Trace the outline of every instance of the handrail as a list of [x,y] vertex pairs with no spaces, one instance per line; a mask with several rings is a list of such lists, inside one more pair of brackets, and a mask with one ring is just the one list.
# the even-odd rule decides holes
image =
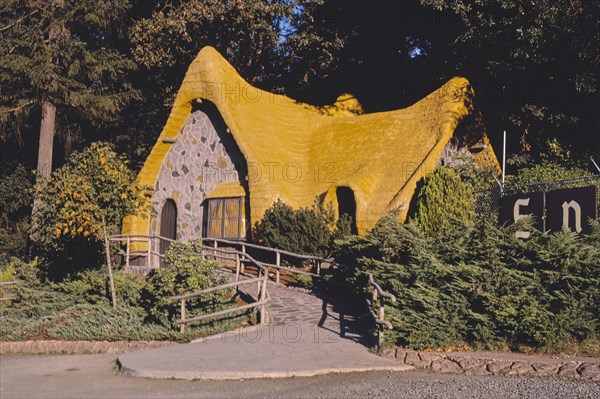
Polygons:
[[[269,297],[266,287],[266,282],[269,277],[269,269],[274,268],[276,273],[275,282],[280,284],[280,271],[283,270],[295,274],[308,275],[313,277],[322,278],[321,271],[321,266],[324,262],[334,267],[346,267],[333,259],[322,258],[317,256],[298,254],[288,251],[254,244],[243,241],[218,238],[202,238],[202,247],[203,255],[217,257],[217,253],[224,254],[236,255],[236,282],[210,288],[194,293],[181,295],[169,298],[173,302],[178,300],[182,302],[182,317],[178,322],[181,326],[181,332],[186,322],[195,321],[243,309],[239,307],[189,319],[185,319],[185,300],[204,294],[231,287],[253,283],[263,284],[263,289],[259,289],[260,299],[255,303],[242,306],[246,308],[261,306],[261,324],[264,313],[263,293]],[[369,312],[378,328],[378,344],[380,348],[383,343],[383,336],[384,328],[393,329],[392,323],[385,319],[385,298],[396,303],[396,297],[392,294],[384,291],[369,272],[361,271],[367,278],[368,284],[373,287],[372,299],[367,301]],[[148,250],[139,252],[147,252],[148,259],[152,254],[163,258],[164,255],[151,251],[150,244],[152,239],[164,240],[168,242],[177,242],[171,239],[157,235],[130,235],[123,234],[110,236],[111,241],[127,241],[126,263],[129,264],[129,243],[139,239],[150,242]],[[317,267],[317,274],[281,265],[281,255],[314,261]],[[272,253],[276,255],[276,263],[259,262],[246,253],[246,248],[252,248]],[[259,276],[251,280],[239,280],[239,276],[244,273],[244,262],[249,262],[257,266],[257,272]],[[218,248],[218,243],[222,244],[240,246],[242,250]],[[204,245],[204,242],[212,242],[212,246]],[[379,302],[377,312],[373,309],[377,306],[378,298]],[[261,271],[265,274],[260,277]]]
[[176,240],[165,237],[158,235],[144,235],[136,234],[138,235],[132,234],[114,234],[116,235],[112,235],[108,238],[112,241],[122,241],[127,239],[128,238],[137,238],[146,240],[149,238],[157,238],[165,241],[172,242],[177,242]]
[[317,256],[311,255],[299,254],[285,250],[264,246],[256,244],[248,243],[244,241],[223,239],[219,238],[205,237],[202,241],[210,241],[233,245],[242,245],[249,248],[253,248],[274,253],[278,253],[282,255],[294,257],[299,259],[320,261],[326,263],[335,263],[333,259],[322,258]]
[[265,277],[256,277],[258,278],[247,279],[249,280],[236,281],[224,284],[209,288],[204,289],[193,293],[174,296],[169,298],[169,302],[175,302],[182,299],[188,299],[200,296],[206,294],[225,289],[238,286],[250,284],[263,281]]
[[[238,251],[229,249],[225,250],[214,248],[207,248],[202,245],[202,255],[206,257],[205,250],[237,255],[236,256],[236,268],[235,281],[217,286],[207,288],[198,292],[171,297],[169,298],[169,302],[180,301],[180,307],[181,317],[177,322],[180,326],[180,332],[184,333],[186,324],[190,322],[202,320],[240,311],[241,310],[260,307],[260,315],[259,324],[264,324],[266,321],[265,304],[269,302],[270,298],[267,291],[268,269],[260,262],[249,256]],[[205,294],[232,287],[238,288],[241,285],[251,284],[256,282],[258,286],[258,291],[257,300],[253,303],[240,306],[190,318],[186,318],[186,308],[185,306],[186,300]],[[246,280],[240,280],[241,266],[240,255],[245,255],[246,258],[256,265],[258,277]]]
[[[371,315],[378,327],[378,345],[380,349],[384,341],[384,327],[391,330],[393,327],[391,323],[385,319],[385,300],[386,298],[395,304],[396,298],[393,294],[383,291],[379,285],[375,282],[371,273],[363,271],[362,274],[366,276],[368,282],[373,288],[371,300],[367,299],[367,304],[370,315]],[[378,297],[379,301],[378,313],[375,313],[374,309],[377,305]]]
[[362,273],[368,276],[368,282],[373,286],[374,286],[380,296],[392,300],[390,301],[394,303],[396,302],[396,298],[393,294],[383,291],[379,284],[376,283],[373,278],[372,274],[368,272],[363,271],[360,273]]
[[[266,319],[265,305],[269,302],[270,296],[267,291],[266,285],[268,278],[268,268],[247,254],[241,252],[234,249],[227,249],[211,248],[201,245],[202,257],[209,256],[216,258],[220,256],[216,253],[223,254],[235,255],[236,259],[236,266],[235,281],[230,283],[208,288],[197,292],[170,297],[168,302],[173,302],[180,301],[180,309],[181,315],[177,323],[180,327],[180,332],[185,332],[186,323],[202,320],[219,316],[224,314],[236,312],[241,310],[260,307],[260,318],[259,323],[263,324]],[[250,283],[257,283],[258,289],[258,296],[256,301],[252,303],[203,315],[190,318],[186,318],[186,300],[209,293],[228,288],[233,287],[237,288],[242,285],[252,284]],[[128,267],[131,253],[130,246],[131,242],[148,242],[148,248],[143,251],[135,251],[136,254],[142,254],[146,256],[148,266],[152,266],[152,260],[151,256],[157,256],[162,259],[165,255],[152,250],[152,240],[154,239],[166,241],[171,243],[177,241],[168,238],[156,235],[134,235],[120,234],[110,236],[109,241],[126,242],[125,262]],[[243,274],[242,258],[252,263],[256,266],[257,278],[240,280],[240,276]]]

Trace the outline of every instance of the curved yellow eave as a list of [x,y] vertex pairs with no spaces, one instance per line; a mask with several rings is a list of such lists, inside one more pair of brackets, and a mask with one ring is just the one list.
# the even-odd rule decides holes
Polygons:
[[[364,115],[357,101],[349,96],[341,96],[334,105],[320,108],[297,102],[287,97],[263,91],[248,84],[213,47],[204,47],[189,67],[166,124],[144,165],[139,176],[139,183],[154,187],[162,164],[173,140],[178,134],[192,109],[192,101],[199,99],[213,102],[226,123],[250,169],[260,172],[248,177],[251,222],[257,223],[275,200],[279,199],[294,207],[310,206],[317,196],[335,203],[335,187],[346,186],[353,190],[356,201],[356,219],[358,231],[362,234],[372,227],[383,214],[399,208],[400,219],[404,219],[418,180],[434,169],[459,122],[472,112],[473,90],[465,78],[454,78],[422,100],[405,109]],[[147,234],[149,221],[139,216],[132,216],[124,221],[123,232],[127,234]],[[488,158],[497,159],[488,145]]]

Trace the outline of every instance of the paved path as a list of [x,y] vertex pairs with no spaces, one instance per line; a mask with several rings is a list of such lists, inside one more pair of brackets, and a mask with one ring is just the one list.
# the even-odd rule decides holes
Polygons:
[[384,372],[374,372],[324,375],[306,378],[272,379],[260,380],[206,381],[158,380],[129,378],[114,371],[115,355],[98,355],[46,356],[0,356],[0,398],[5,399],[55,398],[59,399],[80,398],[158,399],[213,398],[371,398],[409,399],[422,398],[457,399],[473,398],[480,399],[597,399],[600,395],[600,384],[533,378],[511,377],[491,377],[433,374],[420,371],[412,371],[396,373]]
[[413,368],[369,352],[364,325],[349,312],[350,306],[343,301],[335,301],[325,295],[317,296],[271,285],[268,289],[272,299],[269,309],[271,323],[264,326],[256,326],[187,344],[173,346],[140,352],[132,352],[119,356],[119,364],[123,373],[130,376],[153,378],[200,379],[229,379],[272,378],[310,376],[331,373],[366,371],[401,371]]

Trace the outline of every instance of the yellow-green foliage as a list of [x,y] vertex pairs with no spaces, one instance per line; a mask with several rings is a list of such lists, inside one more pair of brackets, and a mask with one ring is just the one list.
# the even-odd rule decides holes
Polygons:
[[[15,280],[16,276],[14,265],[9,263],[3,270],[0,266],[0,282],[10,282]],[[0,286],[0,299],[11,295],[6,295],[6,293],[14,292],[14,286],[10,286],[4,287]],[[4,305],[4,301],[0,301],[0,307]]]
[[[19,284],[11,290],[10,295],[17,298],[8,306],[4,306],[0,302],[0,341],[13,341],[39,339],[58,340],[106,340],[110,341],[133,340],[174,340],[185,342],[201,337],[231,330],[248,320],[250,311],[240,311],[190,327],[182,334],[170,324],[165,325],[154,322],[147,316],[153,299],[141,296],[148,294],[148,285],[141,277],[115,272],[119,308],[113,309],[110,305],[105,271],[89,270],[73,274],[70,279],[57,283],[46,280],[40,280],[36,262],[26,263],[12,257],[10,265]],[[4,278],[12,279],[11,272],[6,272]],[[178,310],[178,304],[171,304],[172,308]]]
[[6,266],[0,273],[0,282],[7,282],[14,281],[16,276],[15,273],[15,268],[13,264],[11,263]]
[[[80,271],[57,284],[59,290],[66,293],[71,297],[75,299],[77,303],[85,303],[97,305],[110,305],[110,299],[109,282],[106,270],[89,269]],[[143,277],[135,275],[123,273],[122,271],[115,271],[114,276],[116,288],[116,293],[120,306],[142,307],[142,293],[148,284]]]
[[100,240],[103,236],[105,227],[110,231],[116,231],[123,217],[148,208],[144,195],[148,188],[137,186],[135,176],[127,166],[126,160],[117,154],[105,143],[94,143],[83,151],[74,153],[66,164],[55,171],[40,191],[40,198],[43,203],[39,225],[33,237],[35,242],[47,248],[58,248],[62,237],[92,240]]
[[458,221],[467,224],[471,224],[475,217],[473,193],[469,187],[462,182],[460,177],[451,169],[439,166],[435,171],[426,177],[417,195],[415,214],[414,219],[426,235],[433,237],[443,234],[452,225],[452,221]]

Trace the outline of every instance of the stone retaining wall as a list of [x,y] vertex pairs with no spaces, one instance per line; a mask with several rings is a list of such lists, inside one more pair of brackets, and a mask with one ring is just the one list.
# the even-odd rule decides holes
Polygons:
[[600,359],[592,360],[576,360],[556,359],[548,357],[540,357],[530,358],[526,355],[515,354],[511,356],[499,353],[497,357],[492,354],[481,355],[476,353],[462,353],[421,352],[409,350],[402,348],[392,348],[384,351],[384,356],[397,359],[403,363],[419,369],[426,369],[435,372],[474,375],[530,376],[551,377],[562,379],[573,379],[600,382]]
[[22,342],[0,342],[0,355],[13,355],[18,354],[39,355],[44,354],[48,355],[53,354],[69,355],[80,354],[123,353],[133,351],[157,348],[177,344],[169,341],[134,341],[130,342],[122,341],[113,342],[103,341],[24,341]]

